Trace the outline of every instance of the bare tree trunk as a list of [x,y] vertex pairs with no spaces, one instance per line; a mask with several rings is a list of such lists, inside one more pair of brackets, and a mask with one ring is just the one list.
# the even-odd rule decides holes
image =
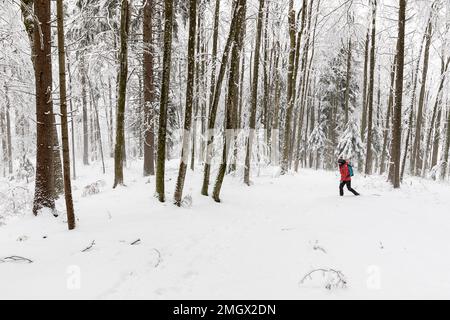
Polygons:
[[143,40],[144,44],[143,62],[144,82],[144,117],[145,121],[144,142],[144,167],[143,172],[144,176],[155,175],[154,160],[154,121],[153,117],[154,113],[153,107],[154,95],[153,56],[154,55],[153,44],[153,0],[144,0]]
[[292,141],[291,140],[291,124],[293,113],[296,92],[295,88],[296,84],[296,68],[298,71],[298,62],[295,63],[297,55],[296,54],[296,41],[299,49],[301,42],[301,37],[305,24],[307,1],[303,0],[301,29],[296,40],[295,32],[296,28],[295,15],[295,10],[293,4],[293,0],[289,0],[289,8],[288,19],[289,27],[290,45],[289,62],[287,78],[287,106],[285,124],[285,133],[283,149],[283,153],[281,167],[282,173],[286,173],[289,167],[290,161],[289,162]]
[[34,215],[37,215],[40,209],[44,208],[55,209],[54,194],[54,154],[53,150],[54,128],[54,123],[53,104],[51,95],[52,89],[52,72],[51,49],[51,5],[49,1],[45,0],[35,0],[34,5],[34,12],[36,19],[34,29],[34,44],[35,62],[34,66],[35,72],[36,96],[36,129],[37,139],[35,193],[33,208]]
[[274,90],[274,106],[272,122],[271,139],[270,137],[271,143],[271,160],[270,158],[271,163],[276,165],[277,159],[279,152],[279,123],[280,103],[281,93],[279,65],[280,55],[280,44],[278,39],[275,44],[275,48],[274,49],[275,53],[274,74],[274,83],[275,81]]
[[392,169],[393,175],[391,181],[395,189],[400,187],[400,171],[401,149],[402,117],[403,80],[404,76],[404,64],[405,42],[406,6],[406,0],[399,0],[398,36],[397,47],[397,58],[396,81],[395,93],[394,116],[391,150],[392,159],[391,164],[394,168]]
[[197,0],[189,0],[189,29],[188,52],[188,67],[187,76],[186,99],[185,110],[184,127],[181,156],[177,181],[174,196],[174,202],[176,206],[181,206],[184,185],[187,167],[187,163],[189,154],[189,148],[191,128],[194,86],[196,61],[195,56],[196,33],[197,5]]
[[227,66],[230,51],[236,32],[236,25],[240,8],[236,5],[238,0],[235,0],[233,7],[233,17],[230,25],[230,29],[228,37],[222,56],[221,65],[217,80],[215,85],[213,102],[209,109],[208,129],[206,140],[207,140],[206,149],[206,156],[204,170],[204,176],[202,185],[201,194],[207,196],[208,194],[209,182],[211,165],[212,155],[212,145],[214,141],[214,136],[213,131],[215,126],[215,122],[217,114],[217,110],[221,94],[221,89]]
[[[299,103],[300,101],[300,107],[298,121],[297,137],[295,149],[295,158],[294,169],[296,173],[298,170],[300,159],[300,153],[302,138],[303,129],[304,117],[306,110],[306,100],[309,78],[309,69],[307,68],[308,62],[309,51],[310,41],[311,21],[313,9],[313,4],[314,0],[311,0],[309,12],[307,16],[308,20],[306,35],[306,41],[305,45],[302,59],[301,74],[301,87]],[[307,11],[307,6],[302,9]],[[296,133],[295,129],[293,132]]]
[[80,55],[80,65],[79,69],[80,69],[81,84],[82,106],[82,111],[83,133],[83,165],[89,165],[89,136],[88,123],[87,100],[86,77],[87,70],[86,69],[85,54],[83,50]]
[[296,59],[296,15],[293,0],[289,0],[288,25],[289,23],[289,40],[290,38],[289,47],[289,61],[287,77],[287,105],[285,121],[285,132],[283,148],[282,153],[281,170],[284,175],[289,169],[289,158],[291,147],[291,123],[293,115],[294,109],[295,84],[294,81],[295,80],[294,76],[297,63],[295,63]]
[[422,73],[421,90],[420,88],[419,100],[416,123],[415,138],[413,148],[413,174],[418,175],[422,167],[421,150],[422,129],[425,95],[427,76],[429,61],[429,56],[431,43],[432,31],[432,17],[431,14],[426,31],[426,40],[424,58]]
[[450,142],[450,110],[449,108],[450,106],[447,101],[447,113],[446,134],[446,139],[442,160],[442,164],[443,166],[441,172],[441,180],[444,180],[447,174],[448,166],[449,162]]
[[429,150],[430,152],[431,142],[432,132],[434,128],[437,114],[440,107],[442,103],[442,93],[444,86],[446,75],[450,61],[450,56],[449,56],[445,65],[444,69],[442,69],[443,73],[441,75],[440,83],[435,101],[430,125],[427,137],[425,151],[423,156],[423,160],[422,175],[425,175],[426,170],[428,166]]
[[345,97],[345,125],[347,125],[349,120],[349,106],[350,88],[351,72],[352,52],[352,41],[350,35],[349,36],[348,44],[347,61],[346,84]]
[[61,116],[62,147],[63,151],[63,165],[64,187],[65,200],[67,213],[68,229],[73,230],[76,224],[75,219],[72,196],[70,165],[69,136],[68,129],[67,106],[66,79],[65,52],[64,25],[64,17],[63,0],[57,0],[57,21],[58,35],[59,79],[60,102]]
[[216,0],[215,7],[214,21],[213,34],[213,44],[211,58],[212,63],[211,66],[211,73],[210,92],[209,107],[211,108],[213,101],[215,92],[214,90],[215,86],[216,68],[216,64],[218,41],[219,24],[220,12],[220,0]]
[[[440,144],[441,125],[442,111],[442,98],[439,104],[437,113],[436,124],[434,130],[433,148],[431,164],[431,168],[435,167],[437,164],[438,160],[438,156]],[[441,75],[445,73],[445,59],[444,57],[445,51],[443,48],[442,52],[443,54],[441,60]]]
[[386,114],[386,121],[383,136],[383,142],[381,158],[380,170],[380,174],[384,174],[386,167],[385,161],[387,156],[387,152],[388,138],[390,129],[392,109],[393,105],[394,93],[395,77],[395,73],[397,61],[397,55],[395,55],[393,65],[392,63],[390,77],[391,75],[388,103]]
[[369,76],[368,99],[368,104],[367,108],[368,114],[368,120],[367,147],[365,169],[365,174],[371,174],[372,172],[373,161],[372,158],[373,124],[373,106],[374,86],[375,52],[376,23],[377,0],[372,0],[372,21],[371,42],[370,59]]
[[106,174],[106,170],[105,165],[103,148],[101,132],[99,120],[98,105],[98,99],[95,99],[94,92],[93,93],[93,88],[90,84],[90,93],[93,106],[95,126],[95,133],[96,131],[95,137],[96,137],[95,141],[98,145],[102,163],[102,170],[103,174]]
[[233,113],[235,109],[237,111],[239,86],[239,65],[243,36],[241,32],[241,29],[244,23],[246,14],[246,0],[238,0],[236,12],[238,18],[236,22],[236,29],[233,38],[233,46],[231,58],[231,62],[229,76],[228,96],[227,100],[225,120],[225,132],[223,140],[222,162],[220,165],[212,196],[215,202],[220,202],[220,193],[227,166],[228,152],[233,138],[233,134],[229,134],[233,129]]
[[2,165],[3,169],[3,176],[6,177],[6,171],[8,160],[8,147],[7,143],[6,124],[6,111],[1,104],[0,109],[0,135],[2,148],[3,156],[3,161]]
[[119,185],[124,185],[123,169],[124,161],[125,139],[124,129],[125,111],[127,85],[128,71],[128,39],[130,20],[130,10],[129,8],[131,0],[122,0],[121,9],[120,38],[120,67],[118,76],[119,81],[116,122],[116,138],[114,162],[115,168],[115,176],[113,188],[117,187]]
[[77,175],[76,174],[76,167],[75,146],[75,139],[74,118],[74,112],[72,98],[73,100],[72,82],[72,78],[70,66],[71,66],[69,59],[69,56],[66,52],[66,56],[68,61],[67,65],[68,69],[69,83],[69,94],[70,100],[69,98],[70,114],[71,133],[72,155],[72,168],[73,180],[76,180]]
[[163,72],[162,79],[160,101],[159,127],[158,132],[157,166],[156,175],[156,192],[160,202],[165,202],[165,186],[164,182],[165,170],[166,143],[167,125],[167,112],[169,96],[170,76],[171,63],[172,45],[173,10],[173,0],[164,0],[165,7],[164,40]]
[[109,101],[109,124],[110,132],[109,130],[110,148],[110,158],[114,158],[114,134],[113,115],[113,109],[112,88],[111,79],[112,78],[108,77],[108,81]]
[[246,152],[244,174],[244,183],[250,186],[250,176],[251,156],[256,126],[256,117],[257,107],[258,91],[259,69],[260,52],[262,33],[262,26],[264,15],[264,8],[265,0],[259,0],[259,9],[257,22],[255,50],[253,68],[252,91],[250,112],[249,129],[249,134]]
[[364,71],[363,81],[363,85],[362,92],[363,90],[362,101],[362,110],[361,133],[361,140],[364,142],[366,139],[366,134],[365,136],[367,125],[367,88],[368,76],[369,54],[370,31],[369,27],[366,35],[365,48]]

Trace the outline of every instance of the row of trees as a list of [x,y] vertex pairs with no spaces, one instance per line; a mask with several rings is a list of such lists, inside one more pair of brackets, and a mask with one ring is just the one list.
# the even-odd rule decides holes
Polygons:
[[[352,159],[365,174],[386,173],[394,187],[399,187],[405,173],[444,179],[448,176],[450,131],[448,69],[450,60],[448,7],[444,1],[369,0],[359,5],[351,1],[305,0],[300,1],[236,0],[225,1],[131,0],[79,0],[74,3],[56,1],[57,30],[52,32],[53,18],[50,1],[22,0],[21,13],[30,48],[36,88],[36,169],[34,213],[45,207],[53,209],[55,197],[66,194],[70,229],[75,226],[69,181],[76,177],[77,154],[81,152],[84,166],[99,160],[105,173],[105,158],[114,157],[114,187],[125,184],[124,169],[128,158],[142,158],[144,176],[156,175],[156,195],[160,201],[165,201],[165,163],[170,158],[180,158],[174,203],[181,205],[188,166],[195,171],[197,162],[203,166],[203,183],[198,190],[219,202],[223,180],[228,173],[242,176],[244,183],[251,186],[252,169],[267,165],[280,166],[282,173],[306,167],[333,169],[338,156]],[[23,131],[30,130],[26,113],[17,109],[14,117],[10,117],[11,95],[17,100],[21,92],[4,81],[5,103],[0,112],[4,174],[14,175],[12,122]],[[57,38],[59,83],[53,91],[52,41]],[[26,67],[11,62],[1,75],[10,74],[13,66],[18,78],[24,77]],[[29,162],[28,147],[23,147],[15,153],[20,156],[19,168]],[[26,134],[16,130],[16,140],[27,146]],[[60,107],[59,113],[52,108],[54,100]],[[212,173],[216,175],[210,191]]]

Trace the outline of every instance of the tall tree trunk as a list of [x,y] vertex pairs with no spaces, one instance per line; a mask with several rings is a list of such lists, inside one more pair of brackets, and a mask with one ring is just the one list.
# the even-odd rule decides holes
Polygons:
[[401,149],[402,117],[403,80],[404,74],[404,64],[405,42],[406,6],[406,0],[399,0],[398,34],[397,47],[397,58],[396,81],[395,93],[394,116],[391,150],[392,159],[391,164],[394,168],[392,169],[393,175],[391,181],[395,189],[400,187],[400,171]]
[[51,49],[51,6],[50,1],[44,0],[35,0],[34,5],[34,13],[36,17],[34,29],[34,44],[35,62],[34,66],[35,72],[36,98],[36,129],[37,139],[35,193],[33,208],[34,215],[37,215],[40,209],[44,208],[55,209],[54,194],[54,154],[53,150],[54,128],[54,123],[53,104],[51,95],[52,91],[52,72]]
[[346,80],[345,101],[345,125],[347,125],[349,120],[349,106],[350,90],[351,72],[352,52],[352,40],[349,33],[348,45],[347,60]]
[[422,129],[424,108],[426,86],[428,69],[429,61],[429,56],[431,43],[432,31],[433,28],[432,23],[432,17],[431,14],[426,31],[426,38],[424,58],[422,73],[422,77],[421,86],[419,97],[419,102],[417,112],[416,126],[414,143],[413,148],[413,174],[418,175],[422,167],[421,150]]
[[[438,160],[438,156],[440,145],[441,124],[442,112],[442,98],[437,108],[438,108],[436,122],[434,130],[433,149],[431,164],[431,168],[435,167],[437,164]],[[441,74],[442,76],[445,72],[445,61],[444,54],[445,56],[445,51],[443,48],[442,52],[441,65]]]
[[295,30],[296,32],[295,10],[293,4],[293,0],[289,0],[289,11],[288,15],[289,31],[290,43],[289,62],[287,78],[287,104],[285,124],[285,131],[281,169],[283,174],[287,172],[289,167],[290,161],[289,161],[292,142],[291,137],[292,133],[296,131],[291,132],[291,121],[292,121],[296,92],[296,75],[299,63],[295,60],[300,56],[296,53],[296,49],[299,53],[301,42],[301,38],[305,24],[307,0],[303,0],[301,29],[296,40]]
[[294,97],[294,76],[296,53],[296,38],[295,34],[296,28],[294,2],[293,0],[289,0],[289,10],[288,14],[289,32],[290,43],[289,44],[289,61],[287,77],[287,105],[285,123],[285,132],[281,167],[282,173],[286,173],[288,171],[289,163],[289,154],[291,142],[290,140],[292,115],[294,106],[293,95]]
[[143,62],[144,84],[144,117],[145,121],[144,142],[144,167],[143,172],[144,176],[155,175],[154,160],[154,122],[153,118],[154,112],[153,108],[154,94],[153,59],[154,52],[153,47],[153,0],[144,0],[143,40],[144,44]]
[[367,31],[365,43],[365,55],[364,64],[363,81],[363,85],[362,92],[363,90],[362,99],[362,110],[361,131],[361,140],[364,142],[366,139],[366,134],[365,136],[367,125],[367,88],[368,76],[369,54],[370,32],[370,28],[368,28]]
[[218,42],[219,25],[220,11],[220,0],[216,0],[215,5],[214,21],[213,32],[213,42],[211,58],[211,75],[210,90],[209,107],[211,108],[213,101],[215,92],[214,90],[215,86],[216,68],[217,63],[216,62]]
[[199,11],[198,17],[196,17],[197,21],[196,39],[196,48],[194,51],[194,58],[193,62],[195,65],[194,76],[195,100],[193,103],[193,107],[192,114],[194,122],[191,126],[192,134],[192,146],[190,149],[191,155],[190,168],[193,172],[195,168],[195,155],[197,147],[197,135],[198,119],[200,108],[200,104],[203,103],[203,94],[205,89],[202,87],[203,81],[203,63],[205,59],[202,50],[203,50],[202,39],[201,39],[203,27],[202,26],[202,22],[204,18],[203,12],[204,12],[203,4]]
[[95,144],[98,145],[102,163],[102,171],[104,175],[106,172],[104,157],[102,138],[101,134],[101,130],[99,121],[98,104],[98,99],[95,99],[94,90],[93,92],[93,88],[90,84],[90,92],[93,108],[94,113],[95,129]]
[[83,134],[83,165],[89,165],[89,135],[88,123],[87,100],[87,90],[86,77],[87,69],[86,71],[85,53],[83,50],[80,54],[80,74],[82,102],[82,112]]
[[10,175],[13,174],[13,167],[12,148],[12,144],[11,127],[10,112],[10,108],[9,89],[8,85],[5,84],[5,96],[6,104],[5,108],[6,126],[6,140],[7,144],[8,166],[8,171]]
[[376,24],[377,0],[372,0],[372,21],[371,42],[370,57],[369,78],[368,97],[367,116],[368,120],[367,141],[367,147],[365,169],[365,174],[371,174],[372,172],[373,161],[372,157],[373,125],[373,107],[374,89],[375,55],[375,48]]
[[[413,133],[414,108],[417,94],[416,95],[419,75],[420,63],[423,49],[425,41],[426,41],[427,34],[427,30],[425,30],[421,44],[419,52],[415,70],[413,76],[413,82],[412,97],[410,103],[410,114],[408,127],[408,131],[410,131],[410,139],[412,142],[413,135]],[[413,175],[414,173],[414,169],[415,165],[414,163],[415,159],[413,153],[414,151],[412,146],[410,152],[411,153],[410,158],[410,170]]]
[[2,165],[3,169],[3,176],[6,177],[7,166],[8,160],[8,148],[7,144],[6,123],[6,111],[2,104],[1,106],[0,104],[0,134],[2,149],[3,156],[2,161],[3,161]]
[[441,180],[444,180],[447,174],[449,165],[450,142],[450,110],[449,108],[450,106],[447,100],[447,106],[446,135],[446,139],[444,148],[443,152],[442,163],[443,168],[442,166],[441,174],[440,176]]
[[[300,153],[302,138],[303,129],[304,117],[306,110],[306,100],[309,78],[309,69],[307,68],[308,62],[310,39],[311,21],[313,9],[313,0],[311,0],[309,12],[307,16],[308,18],[308,22],[306,32],[306,40],[302,59],[301,74],[301,84],[300,97],[299,101],[300,103],[300,107],[298,121],[297,137],[295,151],[295,158],[294,169],[296,173],[298,170],[300,159]],[[307,6],[302,9],[307,11]],[[292,132],[296,132],[295,130]]]
[[395,55],[394,60],[391,67],[390,79],[390,83],[388,103],[386,114],[386,119],[385,126],[383,134],[383,141],[381,159],[380,170],[380,174],[384,174],[386,167],[385,161],[387,156],[387,150],[389,133],[390,129],[391,119],[394,95],[395,75],[397,60],[397,55]]
[[276,165],[278,161],[279,151],[279,139],[280,141],[279,132],[279,120],[280,106],[281,92],[279,64],[280,56],[280,45],[279,40],[277,40],[274,49],[275,53],[274,76],[274,83],[275,81],[274,90],[274,106],[272,123],[271,138],[271,160],[270,158],[271,163]]
[[57,0],[57,18],[58,40],[59,74],[59,83],[60,99],[62,146],[63,152],[63,166],[64,186],[64,190],[67,215],[68,229],[71,230],[75,228],[75,217],[73,205],[71,183],[70,162],[69,139],[68,127],[67,106],[66,79],[65,43],[64,28],[64,17],[63,0]]
[[56,123],[56,118],[54,114],[53,119],[53,150],[54,154],[53,158],[54,164],[54,195],[56,200],[60,195],[62,195],[64,191],[63,168],[60,149],[58,134]]
[[73,99],[72,83],[71,66],[69,59],[69,54],[65,53],[68,61],[67,65],[69,81],[69,94],[70,100],[69,98],[70,114],[71,133],[72,155],[72,168],[73,180],[76,180],[77,175],[76,174],[76,167],[75,146],[75,137],[74,112],[72,99]]
[[269,7],[269,3],[267,3],[267,7],[265,10],[266,12],[264,24],[264,42],[263,74],[263,88],[264,92],[263,99],[263,111],[262,124],[264,128],[264,141],[268,147],[269,136],[270,130],[270,107],[269,102],[270,98],[269,81],[269,72],[272,55],[271,53],[269,62],[269,37],[268,35],[269,17],[270,12]]
[[239,97],[238,95],[239,91],[239,66],[241,50],[243,40],[243,36],[241,32],[241,29],[244,23],[246,14],[246,0],[238,0],[236,13],[238,17],[236,24],[236,28],[233,39],[233,46],[231,58],[231,62],[229,76],[228,95],[225,113],[225,132],[223,140],[222,162],[221,162],[214,187],[212,196],[215,202],[220,202],[220,193],[227,166],[228,151],[235,135],[231,134],[233,130],[233,113],[237,108]]
[[116,138],[114,162],[115,168],[115,176],[113,188],[124,184],[123,170],[124,160],[125,141],[124,126],[127,84],[128,72],[128,39],[130,20],[130,10],[129,8],[131,0],[122,0],[121,9],[120,38],[120,65],[118,77],[119,79],[119,83],[117,104],[116,127]]
[[156,182],[156,191],[159,201],[164,203],[165,199],[165,183],[164,185],[165,169],[166,143],[167,125],[167,113],[169,96],[170,76],[171,63],[172,45],[173,10],[173,0],[164,0],[165,8],[164,41],[163,67],[160,100],[159,126],[158,133]]
[[114,134],[113,115],[113,108],[112,88],[111,79],[112,78],[108,77],[108,82],[109,102],[109,124],[110,132],[109,130],[110,150],[110,158],[114,158]]
[[231,47],[234,40],[235,34],[238,31],[236,27],[239,11],[240,10],[237,4],[237,0],[235,0],[233,7],[233,17],[230,26],[230,30],[225,47],[223,51],[220,69],[214,89],[214,95],[213,102],[209,109],[209,115],[207,132],[206,137],[207,144],[206,145],[206,156],[204,170],[204,174],[201,192],[201,194],[207,196],[208,194],[212,154],[212,148],[214,140],[214,136],[213,131],[215,127],[215,122],[217,114],[217,110],[221,94],[221,89],[227,66]]
[[244,174],[244,183],[250,186],[250,175],[251,157],[254,137],[255,133],[256,125],[256,115],[257,109],[258,91],[259,69],[260,52],[262,33],[262,26],[264,15],[264,8],[265,0],[259,0],[259,9],[257,22],[255,50],[254,56],[253,71],[251,102],[250,110],[249,131],[248,143],[247,144],[245,161]]
[[189,0],[189,29],[188,52],[188,67],[187,76],[186,99],[185,107],[184,128],[182,143],[182,147],[180,163],[177,181],[174,196],[174,204],[181,207],[181,204],[188,160],[192,117],[192,113],[194,86],[196,61],[195,56],[196,30],[197,8],[197,0]]
[[432,132],[435,126],[435,123],[438,111],[442,103],[442,97],[444,85],[446,79],[446,75],[450,61],[450,56],[449,56],[446,63],[444,68],[442,69],[443,73],[441,75],[440,83],[435,101],[434,107],[433,109],[431,121],[427,136],[424,155],[423,156],[423,160],[422,175],[426,175],[425,174],[428,164],[429,152],[432,144],[431,142]]

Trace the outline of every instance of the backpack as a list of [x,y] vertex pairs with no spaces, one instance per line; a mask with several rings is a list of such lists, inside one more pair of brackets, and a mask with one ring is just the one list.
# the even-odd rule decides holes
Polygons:
[[352,178],[354,175],[354,173],[353,168],[351,164],[346,165],[348,166],[349,173]]

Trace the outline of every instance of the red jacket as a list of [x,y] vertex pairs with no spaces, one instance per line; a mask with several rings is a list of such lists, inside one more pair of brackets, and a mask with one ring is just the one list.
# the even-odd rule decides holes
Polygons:
[[344,164],[339,166],[341,176],[341,180],[342,182],[347,181],[351,181],[351,179],[350,172],[348,168],[348,164],[346,163]]

